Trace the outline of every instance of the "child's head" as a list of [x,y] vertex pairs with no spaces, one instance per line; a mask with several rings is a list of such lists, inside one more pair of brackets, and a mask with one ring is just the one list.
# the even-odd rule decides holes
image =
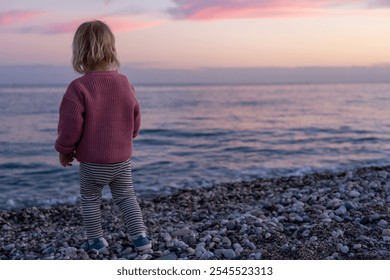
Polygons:
[[81,74],[98,69],[107,69],[115,67],[119,67],[119,62],[117,58],[115,44],[115,38],[109,27],[101,21],[95,20],[96,21],[85,22],[79,26],[75,33],[72,46],[73,52],[73,58],[72,62],[74,70]]

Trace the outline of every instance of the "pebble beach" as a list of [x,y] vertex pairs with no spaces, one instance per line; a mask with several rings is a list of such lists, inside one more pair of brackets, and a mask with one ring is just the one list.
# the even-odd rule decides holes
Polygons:
[[190,259],[223,259],[258,260],[264,259],[285,260],[349,260],[390,259],[390,166],[363,168],[341,172],[325,172],[293,177],[263,178],[248,182],[239,182],[223,184],[207,188],[183,190],[171,195],[139,199],[149,235],[152,239],[153,249],[142,252],[135,251],[130,242],[118,209],[110,199],[102,202],[102,220],[103,228],[109,247],[102,252],[92,251],[86,253],[80,247],[85,240],[80,209],[80,205],[65,205],[48,208],[27,208],[9,211],[4,210],[0,211],[0,260],[48,260],[123,259],[134,260],[165,259],[169,260]]

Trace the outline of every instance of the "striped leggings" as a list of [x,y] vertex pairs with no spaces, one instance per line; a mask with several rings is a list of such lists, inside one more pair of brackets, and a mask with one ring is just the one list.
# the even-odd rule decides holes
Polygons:
[[131,236],[138,235],[146,231],[143,220],[141,210],[134,191],[133,186],[131,168],[131,160],[113,164],[80,163],[80,190],[83,221],[88,240],[103,237],[103,233],[101,221],[101,204],[102,190],[105,185],[109,185],[113,200],[122,212],[125,224],[128,231]]

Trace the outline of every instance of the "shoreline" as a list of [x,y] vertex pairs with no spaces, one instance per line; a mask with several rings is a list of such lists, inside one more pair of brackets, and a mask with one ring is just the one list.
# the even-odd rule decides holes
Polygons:
[[248,182],[226,183],[211,187],[189,190],[181,190],[175,194],[139,200],[146,225],[153,240],[153,250],[137,253],[132,248],[116,205],[110,200],[102,202],[102,221],[104,234],[109,244],[108,251],[100,254],[96,252],[86,253],[79,248],[85,239],[79,205],[65,205],[48,208],[28,208],[13,210],[0,210],[0,259],[142,259],[274,259],[289,260],[293,259],[308,260],[343,259],[390,259],[390,166],[362,168],[340,172],[324,172],[298,176],[259,179]]

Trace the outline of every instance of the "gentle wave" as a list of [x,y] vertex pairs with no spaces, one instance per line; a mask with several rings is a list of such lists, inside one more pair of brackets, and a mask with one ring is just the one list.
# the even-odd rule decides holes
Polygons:
[[[388,116],[390,85],[298,85],[292,86],[209,86],[143,87],[136,88],[142,112],[142,126],[139,136],[135,139],[132,159],[134,186],[140,197],[168,194],[184,188],[197,188],[226,182],[248,180],[263,177],[301,175],[317,171],[350,169],[367,166],[382,166],[390,163],[390,126]],[[65,169],[58,164],[58,156],[54,149],[54,142],[57,135],[58,109],[65,87],[2,87],[0,91],[0,173],[0,208],[15,208],[35,206],[47,206],[68,203],[78,203],[79,190],[78,163]],[[109,190],[105,188],[104,197],[110,197]]]

